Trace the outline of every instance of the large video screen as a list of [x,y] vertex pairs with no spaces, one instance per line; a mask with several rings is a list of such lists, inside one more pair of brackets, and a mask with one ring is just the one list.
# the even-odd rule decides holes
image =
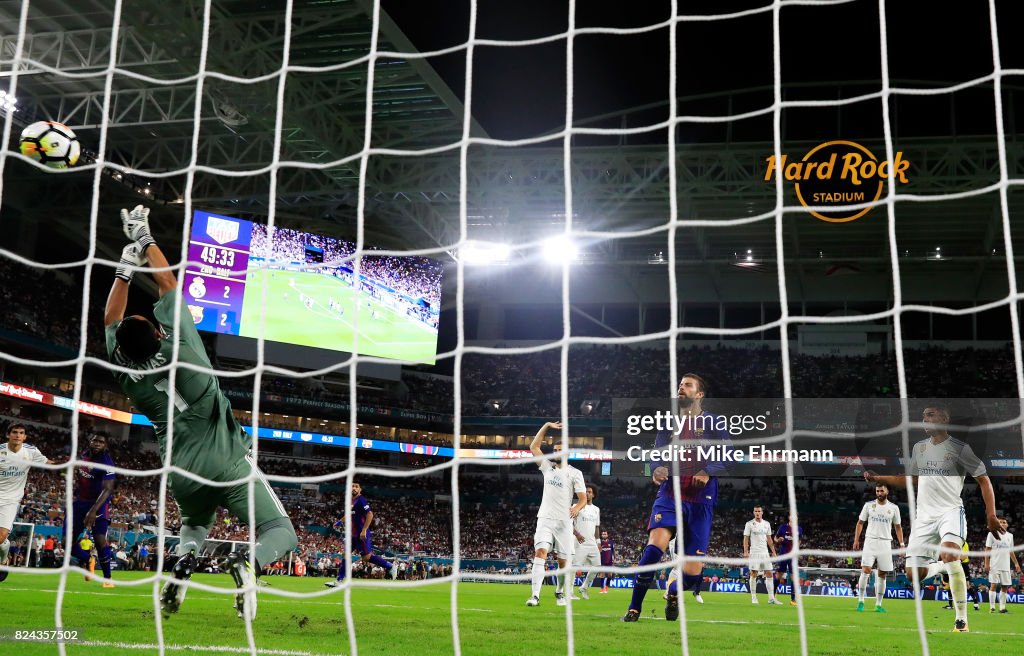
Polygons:
[[257,338],[263,321],[263,338],[272,341],[433,364],[436,356],[443,265],[429,258],[362,255],[359,259],[359,278],[354,278],[355,243],[289,229],[275,228],[271,239],[266,225],[196,210],[193,217],[184,286],[186,300],[198,330]]

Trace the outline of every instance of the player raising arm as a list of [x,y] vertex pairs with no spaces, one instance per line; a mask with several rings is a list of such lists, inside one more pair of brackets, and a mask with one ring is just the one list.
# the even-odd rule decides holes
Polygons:
[[883,602],[888,574],[894,571],[891,547],[891,531],[895,529],[900,548],[905,547],[899,507],[894,503],[888,501],[888,487],[880,482],[875,485],[876,501],[865,503],[856,524],[853,550],[860,549],[860,538],[866,522],[868,527],[862,555],[862,570],[858,584],[858,611],[863,612],[867,584],[872,568],[876,568],[875,611],[884,613]]
[[[120,211],[125,234],[133,241],[124,248],[106,304],[104,320],[109,361],[130,371],[111,372],[135,407],[152,421],[163,457],[170,451],[170,464],[213,482],[241,481],[222,488],[172,472],[167,483],[179,506],[182,524],[173,576],[178,582],[190,578],[196,564],[195,554],[202,545],[214,521],[218,506],[226,507],[235,517],[250,518],[250,504],[254,510],[256,546],[254,555],[242,550],[231,553],[226,567],[239,589],[234,604],[240,618],[256,617],[255,573],[297,546],[294,528],[276,495],[250,455],[251,441],[236,420],[215,376],[192,368],[177,367],[173,389],[167,369],[152,371],[173,364],[173,347],[178,344],[177,361],[206,369],[213,368],[183,298],[180,302],[180,313],[176,314],[177,280],[151,234],[148,221],[149,210],[140,205],[130,211]],[[141,315],[124,316],[133,270],[147,262],[159,271],[151,272],[160,296],[152,309],[156,325]],[[188,586],[169,580],[160,594],[164,613],[177,613]],[[251,499],[247,478],[255,477]]]
[[[911,574],[916,593],[920,587],[920,581],[934,576],[944,570],[948,573],[952,600],[957,612],[953,631],[967,633],[967,580],[960,562],[960,551],[966,539],[966,515],[961,497],[965,475],[970,474],[976,479],[984,501],[987,527],[994,535],[1003,535],[1003,530],[996,514],[995,494],[984,465],[967,444],[950,436],[946,428],[950,419],[949,410],[941,406],[931,406],[923,410],[923,422],[936,425],[925,430],[929,438],[914,444],[908,471],[917,490],[917,508],[907,549],[907,569]],[[906,487],[906,476],[881,476],[867,470],[864,474],[866,480],[894,487]],[[934,562],[940,546],[939,562]]]
[[[560,554],[573,555],[573,521],[587,503],[586,491],[581,481],[563,466],[563,461],[568,454],[562,453],[562,457],[553,461],[545,459],[538,462],[538,466],[544,478],[544,484],[541,503],[537,515],[537,525],[534,537],[535,553],[532,566],[531,583],[531,596],[526,603],[527,606],[538,606],[541,587],[545,573],[545,564],[548,553],[553,549]],[[539,430],[530,444],[531,453],[538,457],[554,453],[553,446],[542,443],[549,429],[562,429],[562,422],[547,422]],[[570,506],[572,493],[576,495],[577,504]],[[564,597],[558,597],[558,604],[564,603]]]

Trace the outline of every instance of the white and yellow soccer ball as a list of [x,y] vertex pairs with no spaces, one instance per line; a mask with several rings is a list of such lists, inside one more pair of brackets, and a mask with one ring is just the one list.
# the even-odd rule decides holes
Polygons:
[[64,169],[75,165],[78,161],[81,154],[81,146],[74,132],[68,126],[52,121],[38,121],[27,126],[21,133],[19,149],[23,155],[30,157],[51,168]]

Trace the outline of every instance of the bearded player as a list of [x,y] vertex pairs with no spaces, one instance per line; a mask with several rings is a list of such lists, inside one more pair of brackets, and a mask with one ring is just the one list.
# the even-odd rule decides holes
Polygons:
[[[717,499],[718,483],[715,474],[725,469],[718,463],[704,464],[692,462],[679,462],[680,477],[680,505],[682,517],[676,518],[673,484],[669,469],[663,466],[657,467],[652,474],[652,482],[659,487],[647,527],[649,539],[639,562],[639,566],[655,565],[660,562],[681,524],[685,556],[706,556],[710,539],[714,509]],[[701,404],[706,395],[707,385],[701,377],[689,372],[683,376],[677,389],[680,414],[686,425],[675,442],[671,431],[659,431],[655,440],[655,449],[675,444],[694,444],[696,440],[720,440],[728,444],[730,434],[724,429],[715,429],[715,417],[702,409]],[[626,614],[620,619],[625,622],[635,622],[639,620],[644,598],[653,581],[654,571],[647,571],[636,574],[630,605]],[[694,560],[683,564],[683,590],[692,590],[696,602],[703,603],[699,593],[702,579],[703,562]],[[678,584],[674,581],[669,587],[664,617],[669,621],[678,620]]]
[[886,612],[883,605],[888,575],[894,570],[891,546],[891,535],[894,527],[901,550],[905,545],[899,507],[888,500],[888,487],[882,483],[876,483],[875,489],[876,501],[865,503],[856,524],[853,551],[860,549],[860,539],[866,523],[867,527],[862,556],[862,569],[857,586],[858,600],[857,611],[863,613],[867,586],[872,569],[876,570],[875,603],[874,611],[882,613]]

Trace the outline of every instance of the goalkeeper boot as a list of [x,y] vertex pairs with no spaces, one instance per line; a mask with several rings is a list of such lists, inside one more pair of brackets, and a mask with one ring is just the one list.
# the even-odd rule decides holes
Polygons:
[[255,619],[257,606],[255,575],[246,550],[232,552],[227,559],[225,568],[231,574],[236,586],[240,591],[236,594],[234,606],[239,618],[250,620]]
[[665,619],[669,621],[674,621],[678,620],[679,614],[679,606],[678,595],[670,594],[667,598],[665,609]]
[[186,596],[187,586],[178,582],[190,579],[197,566],[197,560],[193,551],[179,557],[171,571],[173,580],[166,583],[161,592],[161,607],[165,617],[178,612]]

